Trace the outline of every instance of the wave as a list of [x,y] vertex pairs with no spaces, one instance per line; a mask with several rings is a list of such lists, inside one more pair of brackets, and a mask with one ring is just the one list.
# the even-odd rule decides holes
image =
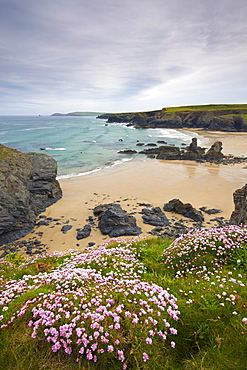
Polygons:
[[52,129],[55,127],[49,126],[42,126],[38,127],[28,128],[23,129],[15,130],[19,132],[26,131],[32,131],[46,129]]
[[186,141],[191,141],[192,137],[197,137],[198,143],[199,144],[201,144],[201,139],[203,138],[199,135],[197,133],[183,130],[183,132],[182,132],[179,130],[175,129],[155,128],[151,128],[147,130],[150,131],[154,134],[156,134],[153,136],[158,137],[156,136],[163,137],[169,139],[176,139]]
[[116,160],[113,162],[112,163],[101,166],[89,171],[77,173],[73,173],[62,175],[57,176],[57,180],[64,179],[79,177],[91,174],[97,172],[102,171],[100,170],[106,169],[120,165],[124,163],[125,162],[130,161],[134,158],[132,157],[128,158],[124,158],[120,160]]
[[40,150],[55,151],[64,151],[68,149],[66,148],[54,148],[47,147],[43,148],[40,148]]

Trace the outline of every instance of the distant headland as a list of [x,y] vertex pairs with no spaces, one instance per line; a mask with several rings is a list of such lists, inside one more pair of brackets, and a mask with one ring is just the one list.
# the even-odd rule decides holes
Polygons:
[[222,104],[218,105],[202,105],[192,106],[170,107],[152,111],[144,112],[118,113],[113,113],[101,114],[96,118],[107,119],[108,123],[116,122],[121,123],[125,123],[129,126],[132,126],[139,129],[144,128],[158,128],[181,129],[185,128],[190,129],[200,129],[210,131],[243,132],[247,132],[247,104]]

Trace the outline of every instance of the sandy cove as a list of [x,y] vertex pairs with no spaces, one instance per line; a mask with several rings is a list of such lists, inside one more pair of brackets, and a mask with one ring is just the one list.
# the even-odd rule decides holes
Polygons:
[[[38,233],[43,231],[43,236],[38,236],[39,240],[48,246],[50,251],[56,250],[60,251],[73,248],[81,249],[86,247],[89,242],[101,243],[110,237],[102,235],[99,229],[93,228],[90,237],[78,241],[76,229],[81,228],[88,223],[87,218],[93,215],[93,208],[98,204],[118,202],[126,212],[133,212],[138,224],[142,229],[144,235],[154,227],[144,224],[139,213],[143,207],[137,203],[148,203],[155,207],[158,206],[162,208],[165,203],[174,198],[178,198],[182,201],[191,203],[195,208],[205,206],[222,210],[218,216],[229,218],[234,208],[233,201],[233,192],[244,185],[247,181],[247,165],[241,164],[228,166],[205,163],[198,163],[191,161],[162,161],[145,158],[141,160],[133,160],[116,167],[105,169],[101,171],[78,177],[59,180],[63,193],[63,198],[46,210],[42,215],[58,219],[59,222],[52,221],[48,226],[35,227],[33,232],[22,239],[28,240]],[[247,133],[196,132],[208,140],[207,148],[214,142],[219,140],[223,142],[223,154],[246,155]],[[73,227],[66,234],[62,233],[61,228],[66,222]],[[180,219],[182,217],[166,212],[168,218]],[[205,217],[206,221],[213,219],[215,215]]]

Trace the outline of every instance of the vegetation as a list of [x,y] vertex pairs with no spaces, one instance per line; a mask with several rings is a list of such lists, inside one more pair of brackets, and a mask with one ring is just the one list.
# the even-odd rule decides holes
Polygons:
[[117,239],[104,243],[100,247],[81,252],[75,250],[54,253],[24,260],[15,253],[0,260],[0,326],[0,369],[34,370],[115,369],[138,369],[143,370],[184,369],[246,369],[247,331],[247,226],[229,226],[229,227],[195,230],[173,241],[158,238],[142,239]]
[[247,109],[247,104],[211,104],[209,105],[201,105],[189,106],[173,107],[163,108],[168,112],[187,111],[210,111],[227,110],[238,109],[236,110]]

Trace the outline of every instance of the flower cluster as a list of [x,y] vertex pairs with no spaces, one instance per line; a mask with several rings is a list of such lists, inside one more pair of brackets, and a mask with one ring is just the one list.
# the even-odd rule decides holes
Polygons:
[[[2,306],[2,330],[19,317],[27,314],[27,310],[31,308],[31,316],[28,324],[32,329],[32,338],[43,336],[50,345],[53,352],[63,351],[69,355],[73,353],[78,361],[82,358],[95,362],[102,358],[109,356],[120,362],[123,369],[127,368],[128,359],[132,356],[140,356],[142,361],[146,362],[151,358],[153,341],[164,343],[169,337],[177,334],[177,330],[173,328],[171,322],[179,319],[179,312],[176,298],[161,286],[141,280],[145,269],[143,264],[139,262],[138,253],[131,243],[122,244],[120,240],[115,248],[106,243],[98,248],[85,252],[71,251],[62,264],[50,272],[39,273],[35,275],[27,275],[18,280],[7,281],[0,295],[0,309]],[[22,296],[26,292],[33,293],[33,297],[25,301],[22,307],[13,313],[11,317],[5,320],[5,313],[8,309],[8,305],[18,297]],[[170,341],[170,346],[175,348],[175,341]]]
[[197,229],[192,231],[187,234],[182,235],[174,241],[168,249],[166,249],[163,255],[163,261],[168,269],[174,270],[176,277],[182,277],[189,273],[193,273],[195,272],[203,274],[208,271],[213,270],[227,264],[230,259],[234,256],[238,250],[243,248],[243,244],[247,244],[247,225],[240,226],[233,225],[220,228],[211,228]]

